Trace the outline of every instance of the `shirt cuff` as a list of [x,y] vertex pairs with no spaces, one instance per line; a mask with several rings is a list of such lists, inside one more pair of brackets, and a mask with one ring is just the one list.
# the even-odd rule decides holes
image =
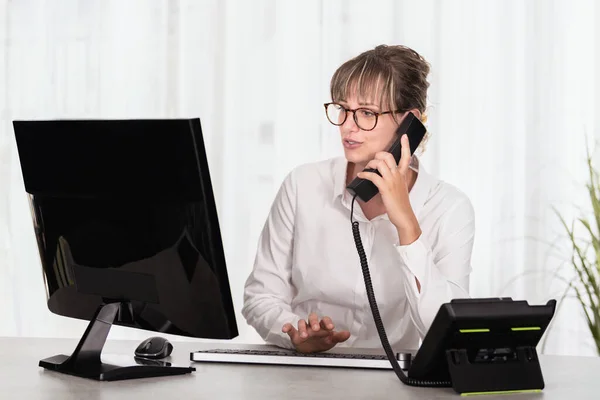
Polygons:
[[424,281],[427,274],[428,260],[431,249],[429,244],[422,233],[417,240],[407,245],[396,244],[395,246],[405,267],[417,278],[423,288]]
[[297,329],[300,317],[291,312],[283,310],[272,327],[266,336],[265,341],[270,344],[280,347],[290,349],[294,349],[295,347],[287,333],[282,332],[282,328],[284,324],[288,323],[292,324],[293,327]]

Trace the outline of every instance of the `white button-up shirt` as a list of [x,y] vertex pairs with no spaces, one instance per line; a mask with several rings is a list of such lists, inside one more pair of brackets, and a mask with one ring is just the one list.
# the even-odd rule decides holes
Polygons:
[[[310,312],[330,317],[338,330],[348,330],[351,335],[347,341],[338,345],[373,349],[381,346],[368,301],[359,258],[353,237],[350,216],[352,197],[345,188],[347,161],[342,157],[298,166],[285,179],[275,199],[260,237],[253,270],[246,282],[242,315],[266,342],[292,349],[291,339],[280,330],[288,322],[297,327],[299,319],[307,319]],[[417,178],[409,196],[412,208],[419,222],[422,233],[418,240],[408,245],[399,245],[397,230],[385,214],[368,221],[356,201],[353,218],[358,222],[379,309],[391,345],[397,349],[417,349],[440,306],[454,298],[469,297],[469,279],[474,233],[474,212],[469,198],[458,189],[430,175],[419,165]],[[420,282],[421,292],[417,288],[415,277]]]

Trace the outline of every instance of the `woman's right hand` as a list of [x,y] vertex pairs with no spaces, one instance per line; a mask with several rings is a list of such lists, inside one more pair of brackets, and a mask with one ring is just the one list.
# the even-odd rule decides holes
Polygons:
[[346,341],[350,336],[350,331],[335,331],[335,327],[331,319],[327,316],[323,317],[320,322],[316,313],[311,313],[308,318],[308,322],[302,318],[298,323],[298,328],[294,327],[291,323],[284,324],[282,328],[282,332],[287,333],[291,340],[297,351],[305,353],[310,353],[326,351],[332,348],[337,344]]

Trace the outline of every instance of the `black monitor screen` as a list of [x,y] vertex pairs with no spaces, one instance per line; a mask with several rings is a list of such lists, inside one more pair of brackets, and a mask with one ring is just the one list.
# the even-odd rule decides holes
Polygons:
[[14,121],[14,127],[25,187],[29,194],[32,214],[46,285],[49,310],[59,315],[90,320],[100,305],[117,301],[128,305],[120,311],[115,324],[172,334],[204,338],[232,338],[238,335],[215,204],[199,119],[173,119],[169,120],[84,120]]

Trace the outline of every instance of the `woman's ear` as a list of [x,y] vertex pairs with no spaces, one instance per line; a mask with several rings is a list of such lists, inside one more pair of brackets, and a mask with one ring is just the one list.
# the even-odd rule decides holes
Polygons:
[[421,113],[418,109],[417,109],[416,108],[414,109],[409,110],[409,112],[413,113],[420,121],[422,116]]
[[[423,114],[419,111],[420,110],[415,108],[408,111],[409,112],[413,113],[422,123],[425,123],[427,118],[425,114]],[[397,119],[395,118],[398,124],[402,121],[407,114],[406,115],[406,111],[404,114],[400,114],[403,116],[399,119]]]

